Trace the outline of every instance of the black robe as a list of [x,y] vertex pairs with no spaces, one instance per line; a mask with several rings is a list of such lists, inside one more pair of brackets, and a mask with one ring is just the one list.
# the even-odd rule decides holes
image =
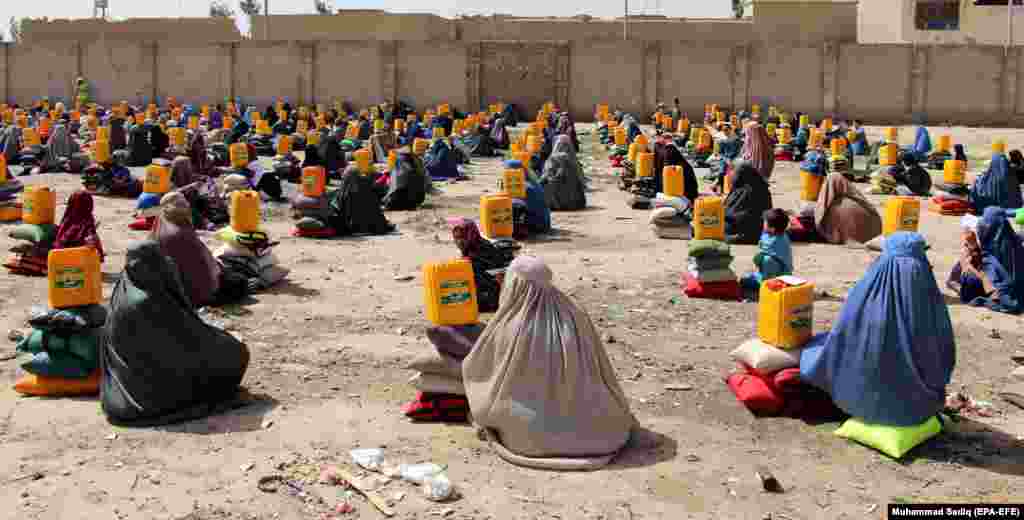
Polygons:
[[359,174],[355,167],[348,167],[342,178],[342,184],[340,188],[328,194],[331,215],[328,222],[338,236],[365,234],[377,235],[391,233],[396,227],[389,222],[382,212],[379,198],[374,188],[373,181],[370,177]]
[[130,140],[129,144],[130,152],[128,167],[144,167],[150,165],[154,157],[154,151],[152,146],[149,141],[149,130],[143,125],[135,125],[130,132]]
[[773,207],[769,186],[765,180],[750,163],[744,162],[739,165],[734,173],[732,189],[725,200],[726,239],[731,243],[742,244],[758,244],[763,227],[763,213]]

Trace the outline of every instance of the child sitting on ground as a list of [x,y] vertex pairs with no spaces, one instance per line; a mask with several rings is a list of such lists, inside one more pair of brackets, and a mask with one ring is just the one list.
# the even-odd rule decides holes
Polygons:
[[765,229],[759,240],[759,253],[752,259],[757,271],[744,275],[741,279],[741,286],[744,291],[744,296],[752,300],[756,300],[762,281],[786,275],[791,275],[793,270],[792,250],[787,231],[789,223],[789,217],[785,211],[774,207],[764,212],[763,217],[765,224]]

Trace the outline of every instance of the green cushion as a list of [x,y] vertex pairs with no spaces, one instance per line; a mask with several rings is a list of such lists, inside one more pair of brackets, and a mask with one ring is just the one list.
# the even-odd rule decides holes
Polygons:
[[937,417],[932,417],[920,425],[903,427],[867,423],[857,418],[850,418],[835,432],[837,436],[852,440],[873,448],[895,459],[901,458],[913,448],[940,433],[943,429],[942,424]]

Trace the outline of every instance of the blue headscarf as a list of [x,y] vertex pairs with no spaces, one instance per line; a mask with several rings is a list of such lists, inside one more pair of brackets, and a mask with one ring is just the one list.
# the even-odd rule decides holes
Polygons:
[[446,144],[444,139],[436,139],[426,154],[424,164],[428,175],[435,180],[441,180],[459,177],[456,159],[449,146]]
[[209,130],[214,130],[223,128],[223,117],[219,111],[214,110],[210,112]]
[[816,151],[810,151],[805,156],[800,165],[800,170],[819,176],[824,177],[828,175],[828,163],[823,153]]
[[404,140],[403,144],[412,144],[415,139],[419,136],[420,126],[419,121],[414,121],[412,122],[407,122],[407,124],[403,138]]
[[816,336],[801,353],[800,368],[801,378],[829,393],[836,404],[847,413],[870,423],[897,426],[918,425],[940,412],[945,405],[945,388],[949,383],[955,365],[956,353],[955,339],[947,307],[925,254],[926,245],[922,236],[916,233],[898,232],[886,237],[883,253],[851,291],[830,333]]
[[917,155],[919,160],[922,161],[926,159],[932,148],[929,131],[924,127],[922,126],[918,128],[916,136],[915,144],[912,151]]
[[1019,236],[1014,232],[1007,219],[1004,211],[995,207],[989,207],[985,211],[977,229],[977,235],[982,255],[982,269],[997,292],[988,298],[978,297],[970,303],[975,306],[984,306],[996,311],[1012,314],[1019,314],[1024,311],[1024,247]]
[[1024,206],[1018,180],[1010,174],[1008,160],[1005,155],[997,153],[993,156],[987,171],[971,187],[969,197],[976,214],[982,214],[989,207],[994,206],[1006,209],[1014,209]]

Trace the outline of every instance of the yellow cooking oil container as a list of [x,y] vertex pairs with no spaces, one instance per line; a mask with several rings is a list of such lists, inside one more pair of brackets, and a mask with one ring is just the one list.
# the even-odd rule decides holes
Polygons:
[[371,164],[371,152],[367,149],[363,148],[355,151],[353,154],[360,174],[364,175],[368,175],[374,171]]
[[700,143],[699,142],[701,132],[701,128],[695,126],[690,129],[690,133],[689,140],[696,145]]
[[948,160],[944,161],[943,178],[944,183],[962,185],[966,183],[964,165],[962,161],[956,160]]
[[646,135],[640,132],[634,140],[634,142],[638,144],[641,151],[646,151],[649,144],[649,141]]
[[435,126],[432,131],[432,139],[441,139],[445,138],[445,129],[440,126]]
[[689,132],[691,123],[688,118],[682,118],[678,124],[677,133],[681,134],[685,134]]
[[278,140],[276,146],[276,152],[278,156],[285,156],[291,154],[292,150],[292,141],[290,136],[282,135],[278,137]]
[[529,152],[523,151],[512,153],[512,159],[518,161],[522,164],[524,168],[528,168],[530,166],[533,155]]
[[889,198],[886,203],[883,225],[883,234],[887,236],[897,231],[917,232],[920,216],[920,199],[913,197],[907,197],[899,196]]
[[296,132],[302,134],[306,134],[309,130],[309,126],[308,121],[304,120],[298,120],[296,124]]
[[723,198],[716,196],[708,196],[706,197],[700,197],[695,200],[693,225],[694,229],[694,238],[698,240],[714,240],[725,241],[725,211]]
[[48,300],[49,307],[53,309],[62,309],[99,304],[102,300],[102,282],[101,261],[98,251],[90,246],[61,249],[54,249],[49,252],[47,260]]
[[110,133],[110,126],[101,126],[96,129],[97,130],[96,135],[96,140],[98,141],[100,140],[109,141]]
[[45,186],[29,186],[24,189],[22,194],[23,216],[22,221],[27,224],[34,224],[38,225],[51,224],[55,223],[56,192]]
[[388,152],[387,163],[387,171],[393,171],[397,164],[397,150],[391,150]]
[[823,183],[824,177],[806,171],[800,170],[801,188],[800,200],[812,202],[817,201]]
[[262,119],[257,122],[256,126],[256,130],[257,134],[265,136],[272,135],[273,133],[268,121]]
[[109,141],[105,140],[99,140],[94,143],[93,148],[94,161],[98,164],[105,164],[109,163],[111,158]]
[[42,135],[49,135],[51,126],[51,119],[45,117],[39,120],[38,127],[38,132]]
[[831,132],[833,128],[833,120],[830,118],[824,118],[821,125],[823,132],[827,133]]
[[805,127],[809,126],[810,122],[810,116],[806,114],[804,114],[799,117],[799,123],[800,127]]
[[776,136],[777,126],[775,123],[767,123],[766,128],[766,133],[768,134],[769,138],[775,137]]
[[1005,154],[1006,152],[1007,144],[1005,140],[997,140],[992,142],[991,149],[994,154]]
[[406,121],[403,119],[394,119],[393,126],[396,132],[404,132],[406,127]]
[[24,128],[22,132],[22,137],[25,147],[37,146],[41,144],[41,140],[39,135],[34,128]]
[[510,169],[505,169],[501,177],[499,177],[499,191],[513,198],[522,199],[526,199],[526,190],[525,171],[521,168],[512,168]]
[[666,166],[663,168],[662,183],[663,183],[662,190],[666,196],[675,197],[684,197],[685,192],[683,171],[681,166]]
[[319,146],[321,138],[321,133],[318,131],[310,131],[306,133],[306,143],[307,147],[310,146]]
[[325,193],[327,179],[325,169],[320,166],[309,166],[302,169],[301,177],[301,183],[303,195],[312,198],[319,198]]
[[512,198],[503,194],[485,195],[480,198],[480,211],[481,233],[489,239],[509,238],[513,237],[513,219]]
[[373,123],[373,127],[375,132],[383,132],[385,127],[384,122],[382,119],[375,119]]
[[446,262],[428,263],[423,266],[424,298],[427,319],[437,326],[453,326],[477,324],[479,316],[474,273],[472,263],[466,259],[459,259]]
[[6,157],[5,155],[0,154],[0,184],[6,184],[8,181],[8,171]]
[[233,128],[234,126],[234,118],[230,116],[227,116],[223,117],[223,128],[229,130]]
[[636,155],[637,157],[639,147],[637,143],[636,142],[629,144],[627,155],[627,160],[631,163],[635,164],[636,160]]
[[777,139],[779,144],[786,145],[790,144],[792,140],[792,129],[788,127],[782,127],[784,128],[779,128],[776,132]]
[[249,164],[248,149],[246,143],[235,143],[229,146],[229,154],[232,167],[240,169],[245,167]]
[[813,325],[814,284],[792,276],[784,276],[779,278],[765,281],[760,287],[758,315],[758,337],[764,343],[783,349],[791,349],[803,347],[812,337]]
[[667,115],[663,117],[663,122],[662,127],[667,130],[670,131],[674,128],[674,121],[672,117]]
[[424,155],[428,148],[430,144],[430,140],[420,138],[416,138],[414,141],[413,150],[416,155]]
[[723,194],[727,196],[727,195],[731,193],[733,180],[733,175],[726,175],[723,179]]
[[715,156],[719,155],[720,151],[720,141],[717,140],[713,141],[712,155],[716,155]]
[[511,142],[510,145],[510,152],[514,154],[514,153],[519,152],[521,151],[521,147],[519,143],[517,142]]
[[538,136],[532,135],[527,137],[527,143],[526,150],[531,153],[537,153],[541,151],[543,143],[543,139]]
[[897,163],[899,152],[899,146],[894,142],[888,142],[880,146],[879,153],[879,162],[880,166],[891,166]]
[[822,148],[824,141],[824,134],[815,128],[811,128],[809,137],[808,148],[813,149]]
[[171,184],[170,171],[167,167],[153,164],[146,167],[143,188],[144,193],[157,194],[163,194],[169,192],[171,188]]
[[649,177],[653,176],[654,160],[654,154],[650,152],[638,152],[635,171],[637,177]]
[[616,146],[623,146],[627,144],[627,134],[625,128],[619,127],[615,127],[614,141]]
[[0,206],[0,222],[15,222],[22,219],[22,207],[21,203],[16,203],[12,205]]
[[884,132],[884,138],[886,142],[894,143],[898,143],[899,137],[899,129],[895,127],[887,127]]
[[938,139],[936,151],[941,153],[944,152],[949,152],[952,148],[952,139],[950,135],[941,135]]
[[230,206],[230,224],[233,230],[239,233],[249,233],[258,231],[261,219],[261,199],[258,192],[250,190],[240,190],[231,193]]
[[846,143],[844,139],[840,138],[835,138],[830,141],[830,150],[832,156],[836,156],[845,155],[846,147]]
[[170,136],[172,140],[172,143],[174,146],[183,148],[186,146],[187,134],[187,129],[179,127],[175,127],[170,129]]
[[761,110],[761,105],[759,104],[753,104],[751,108],[751,113],[754,114],[760,114]]
[[142,113],[136,113],[135,116],[135,121],[136,125],[140,125],[144,124],[146,119],[146,115]]
[[709,148],[711,148],[713,143],[711,135],[706,129],[701,129],[700,138],[700,145],[701,149],[706,150]]

